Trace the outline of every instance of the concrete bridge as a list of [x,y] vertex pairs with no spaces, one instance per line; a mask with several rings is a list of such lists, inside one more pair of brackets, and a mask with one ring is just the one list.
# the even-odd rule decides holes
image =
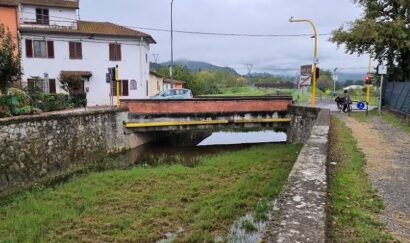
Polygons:
[[200,129],[218,127],[270,127],[278,130],[282,130],[286,131],[291,120],[288,115],[288,108],[292,103],[292,96],[270,96],[268,97],[213,97],[181,100],[121,100],[121,106],[128,109],[128,121],[125,121],[125,127],[138,132],[184,130]]

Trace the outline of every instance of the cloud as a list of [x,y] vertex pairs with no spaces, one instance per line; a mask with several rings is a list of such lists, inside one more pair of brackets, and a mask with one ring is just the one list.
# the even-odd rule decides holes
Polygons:
[[[347,22],[359,18],[363,11],[348,0],[274,0],[174,0],[174,29],[195,31],[235,33],[272,34],[312,34],[311,27],[305,23],[289,23],[289,17],[302,18],[309,18],[315,22],[319,33],[326,34]],[[276,67],[298,67],[303,64],[312,62],[313,40],[307,36],[301,37],[227,37],[183,34],[175,33],[174,52],[174,59],[188,59],[204,61],[219,65],[235,67],[250,63],[254,65],[255,70],[272,69]],[[80,0],[81,18],[89,20],[109,21],[127,26],[159,28],[170,29],[170,0],[119,0],[115,1],[105,0],[99,0],[97,9],[95,0]],[[337,49],[336,45],[328,41],[329,36],[319,36],[319,55],[320,65],[327,68],[342,67],[353,67],[366,66],[368,57],[344,54],[343,49]],[[170,57],[170,33],[164,32],[141,30],[152,35],[158,44],[151,46],[151,52],[159,54],[159,61],[168,61]],[[247,71],[237,69],[243,73]]]

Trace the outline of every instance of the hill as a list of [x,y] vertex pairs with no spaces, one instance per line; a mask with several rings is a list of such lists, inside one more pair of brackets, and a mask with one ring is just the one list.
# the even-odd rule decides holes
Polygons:
[[[233,68],[227,67],[222,67],[211,64],[206,62],[199,61],[195,61],[180,59],[182,60],[178,60],[174,61],[174,65],[179,65],[187,67],[190,71],[196,72],[201,71],[208,71],[212,72],[221,71],[226,71],[230,73],[235,75],[239,75]],[[172,63],[168,62],[163,62],[165,63],[156,64],[152,64],[154,69],[158,69],[156,68],[163,66],[168,66]]]

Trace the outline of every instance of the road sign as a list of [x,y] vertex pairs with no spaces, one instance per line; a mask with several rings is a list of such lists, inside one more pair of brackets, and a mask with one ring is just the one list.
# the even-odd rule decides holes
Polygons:
[[361,110],[365,109],[365,105],[364,102],[359,102],[357,103],[357,107],[360,111]]
[[307,76],[300,76],[299,85],[302,86],[310,86],[311,84],[311,75]]
[[299,86],[310,86],[312,82],[311,83],[312,75],[312,65],[302,65],[300,71],[300,75]]
[[381,75],[386,75],[387,73],[387,66],[383,65],[379,65],[378,68],[378,74]]

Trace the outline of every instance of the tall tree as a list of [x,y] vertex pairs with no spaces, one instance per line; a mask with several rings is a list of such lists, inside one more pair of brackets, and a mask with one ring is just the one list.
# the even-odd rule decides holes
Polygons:
[[380,62],[386,60],[389,68],[389,79],[404,80],[410,81],[410,0],[354,0],[352,1],[364,9],[364,14],[362,18],[348,24],[346,30],[343,26],[335,30],[330,40],[340,45],[345,43],[346,52],[351,53],[356,53],[360,54],[369,53]]
[[20,55],[17,51],[17,46],[13,40],[11,33],[4,25],[0,23],[0,89],[1,93],[6,93],[8,87],[12,82],[17,80],[21,74]]

